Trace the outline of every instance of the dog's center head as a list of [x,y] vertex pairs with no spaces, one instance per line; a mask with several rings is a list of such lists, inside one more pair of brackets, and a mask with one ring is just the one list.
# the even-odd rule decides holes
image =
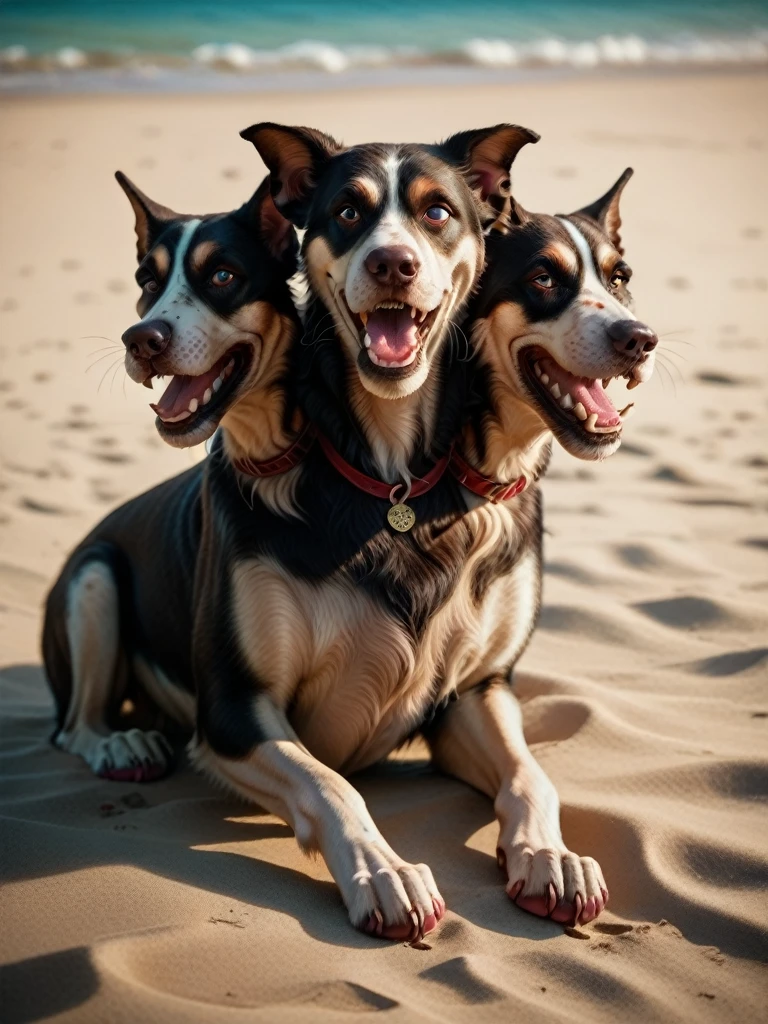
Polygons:
[[[366,390],[390,400],[412,393],[424,383],[481,270],[484,256],[483,223],[493,212],[488,203],[507,194],[510,165],[521,146],[539,137],[518,126],[503,125],[457,135],[436,146],[371,144],[345,149],[327,136],[310,129],[261,124],[241,133],[255,145],[271,172],[276,206],[305,231],[303,253],[310,286],[332,317],[336,337]],[[328,325],[319,335],[328,338]]]
[[619,377],[630,391],[651,376],[658,339],[653,330],[635,317],[628,285],[632,272],[624,258],[620,235],[619,198],[633,171],[628,169],[604,197],[571,215],[554,217],[529,213],[511,199],[487,238],[488,263],[478,298],[479,317],[475,327],[479,358],[531,408],[570,453],[585,459],[599,459],[613,453],[620,445],[623,421],[634,403],[630,401],[619,411],[606,391],[611,381]]
[[295,272],[299,244],[292,225],[276,211],[266,180],[248,203],[232,213],[199,217],[180,215],[150,200],[119,172],[117,178],[129,198],[136,216],[138,269],[135,277],[142,291],[137,307],[141,320],[123,333],[126,372],[135,381],[152,388],[154,379],[171,378],[159,400],[153,405],[158,432],[170,444],[181,448],[198,444],[210,437],[229,409],[269,375],[269,369],[285,357],[290,339],[292,307],[286,279]]

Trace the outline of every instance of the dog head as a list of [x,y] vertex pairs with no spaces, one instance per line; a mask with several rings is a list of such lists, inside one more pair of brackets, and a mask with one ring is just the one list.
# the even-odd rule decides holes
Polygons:
[[503,381],[570,453],[584,459],[599,459],[613,453],[620,445],[623,420],[633,402],[618,412],[605,390],[613,378],[625,378],[629,390],[651,377],[658,338],[650,328],[635,317],[628,285],[632,273],[624,258],[620,235],[619,199],[632,172],[629,168],[603,197],[573,214],[555,217],[528,213],[510,198],[487,238],[488,263],[480,288],[473,332],[481,362],[490,367],[495,381]]
[[490,203],[504,199],[509,190],[509,168],[519,148],[539,137],[526,129],[511,125],[461,133],[438,145],[367,144],[344,149],[330,137],[314,130],[266,123],[253,126],[240,134],[254,144],[271,173],[276,208],[305,230],[303,253],[310,286],[332,317],[347,362],[354,366],[363,387],[380,398],[398,399],[414,392],[424,383],[438,357],[453,320],[457,318],[481,271],[484,256],[483,223],[495,213]]
[[151,388],[153,378],[172,377],[159,401],[152,405],[159,434],[170,444],[179,448],[195,445],[209,438],[230,408],[261,383],[292,337],[295,317],[287,280],[296,270],[298,243],[293,226],[275,209],[266,180],[245,206],[231,213],[198,217],[180,215],[150,200],[119,172],[115,176],[131,202],[136,218],[138,269],[135,277],[142,291],[137,307],[141,319],[123,334],[126,372],[134,380]]

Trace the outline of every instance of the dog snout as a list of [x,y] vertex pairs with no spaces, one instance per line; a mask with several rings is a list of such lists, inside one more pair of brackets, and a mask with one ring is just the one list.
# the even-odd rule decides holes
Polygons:
[[161,320],[142,321],[129,328],[122,336],[122,340],[127,350],[137,359],[150,360],[158,356],[167,348],[171,338],[172,330],[170,325]]
[[658,345],[658,337],[650,327],[637,320],[621,320],[608,325],[608,334],[616,351],[622,354],[638,356],[651,352]]
[[369,273],[381,284],[389,285],[393,284],[398,285],[410,284],[416,276],[420,267],[420,262],[416,253],[406,246],[384,246],[372,250],[365,259],[365,266]]

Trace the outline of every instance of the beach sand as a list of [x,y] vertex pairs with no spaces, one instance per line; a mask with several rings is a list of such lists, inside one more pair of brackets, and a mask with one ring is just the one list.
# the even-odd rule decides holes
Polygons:
[[[767,977],[758,960],[768,951],[766,772],[768,765],[768,436],[766,429],[768,262],[766,76],[717,74],[566,80],[479,88],[217,97],[128,96],[6,100],[0,110],[2,227],[0,294],[0,531],[2,855],[6,885],[2,896],[3,1020],[96,1022],[355,1021],[380,1010],[387,1021],[752,1021],[766,1008]],[[262,176],[256,155],[236,132],[264,119],[318,126],[346,140],[434,139],[458,129],[512,120],[540,130],[543,142],[522,152],[514,175],[516,196],[532,210],[567,211],[596,199],[629,164],[637,171],[623,198],[623,227],[638,313],[662,335],[661,362],[653,381],[633,393],[637,409],[620,452],[605,464],[580,463],[558,451],[546,481],[545,602],[540,626],[521,664],[518,686],[532,749],[560,791],[565,841],[601,861],[611,890],[609,909],[597,922],[573,933],[520,912],[505,896],[494,855],[496,832],[490,802],[467,787],[431,773],[419,748],[357,781],[384,835],[404,858],[429,862],[449,906],[448,917],[420,949],[377,941],[353,932],[323,862],[304,859],[285,824],[227,796],[182,764],[169,779],[143,787],[97,780],[78,760],[48,746],[53,714],[37,651],[41,601],[69,549],[114,505],[187,466],[202,453],[170,450],[156,437],[146,391],[124,379],[119,336],[134,319],[134,245],[131,210],[111,175],[119,167],[152,197],[186,213],[231,208],[243,201]]]

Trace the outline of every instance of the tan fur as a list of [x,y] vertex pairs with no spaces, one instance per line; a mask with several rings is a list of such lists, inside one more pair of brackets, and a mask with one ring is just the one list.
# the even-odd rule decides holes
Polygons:
[[344,778],[311,756],[294,732],[283,713],[264,695],[254,702],[253,716],[271,737],[254,749],[248,757],[237,762],[218,757],[205,743],[191,742],[189,752],[194,763],[236,792],[286,821],[295,833],[298,843],[307,852],[321,852],[340,890],[353,924],[363,927],[377,912],[388,926],[409,922],[412,911],[420,922],[433,913],[435,899],[441,899],[431,873],[425,865],[409,865],[396,855],[377,829],[360,794]]
[[193,270],[198,273],[202,270],[207,260],[217,247],[215,242],[211,240],[207,240],[202,242],[195,246],[190,256],[190,262]]
[[503,680],[484,691],[475,691],[449,709],[441,728],[430,739],[433,757],[441,768],[485,793],[492,799],[500,826],[498,849],[508,875],[508,891],[522,881],[521,896],[546,894],[551,883],[559,900],[573,904],[578,893],[584,903],[589,899],[600,900],[606,887],[600,866],[590,857],[579,857],[568,850],[562,839],[559,820],[559,803],[556,791],[528,749],[523,733],[521,712],[517,701]]
[[442,194],[444,190],[440,183],[426,176],[422,176],[414,179],[410,184],[408,190],[408,201],[412,209],[419,212],[425,204],[435,194]]
[[[291,577],[281,566],[267,559],[251,560],[235,567],[233,578],[235,619],[241,647],[251,669],[280,708],[292,707],[292,723],[305,746],[324,763],[346,772],[359,769],[385,756],[419,723],[430,702],[467,687],[508,665],[519,653],[532,625],[539,588],[533,561],[521,563],[514,575],[494,581],[479,608],[471,590],[476,565],[496,551],[503,534],[517,528],[508,508],[487,504],[466,515],[474,540],[459,581],[447,603],[432,618],[417,646],[403,626],[344,577],[314,585]],[[433,555],[438,558],[451,556],[451,538],[443,537]],[[434,691],[437,679],[441,680],[440,693]]]
[[350,180],[349,187],[352,192],[358,194],[366,205],[374,209],[382,199],[381,191],[377,182],[370,178],[362,176]]
[[166,278],[170,269],[171,260],[169,252],[165,245],[159,244],[152,250],[152,255],[154,259],[158,277],[161,281]]

